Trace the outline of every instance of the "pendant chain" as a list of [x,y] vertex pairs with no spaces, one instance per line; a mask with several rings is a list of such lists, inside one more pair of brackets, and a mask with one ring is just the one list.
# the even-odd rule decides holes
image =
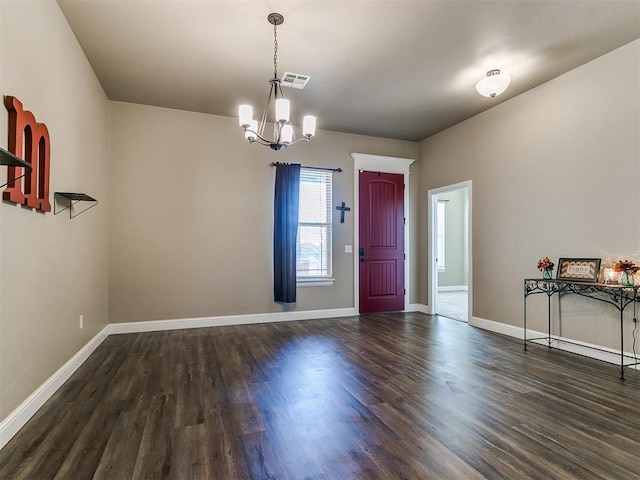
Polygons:
[[277,33],[277,25],[274,24],[274,78],[278,79],[277,68],[277,52],[278,48]]

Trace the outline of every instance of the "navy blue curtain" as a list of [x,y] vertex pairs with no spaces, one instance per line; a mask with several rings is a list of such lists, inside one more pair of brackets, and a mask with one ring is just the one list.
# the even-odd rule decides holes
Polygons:
[[298,225],[299,203],[300,164],[278,164],[276,166],[274,212],[274,302],[296,303],[296,252]]

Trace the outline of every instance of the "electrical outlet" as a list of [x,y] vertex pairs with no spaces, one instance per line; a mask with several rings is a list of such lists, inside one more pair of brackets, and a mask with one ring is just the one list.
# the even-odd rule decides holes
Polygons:
[[79,328],[82,329],[83,329],[84,319],[84,315],[80,315],[79,320]]

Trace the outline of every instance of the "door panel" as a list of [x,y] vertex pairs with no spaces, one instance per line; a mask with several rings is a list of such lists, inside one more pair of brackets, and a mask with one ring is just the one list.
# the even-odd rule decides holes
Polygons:
[[360,230],[360,293],[360,312],[365,313],[404,310],[404,176],[400,174],[390,174],[374,172],[360,172],[359,183],[360,196],[359,200],[360,214],[359,224]]

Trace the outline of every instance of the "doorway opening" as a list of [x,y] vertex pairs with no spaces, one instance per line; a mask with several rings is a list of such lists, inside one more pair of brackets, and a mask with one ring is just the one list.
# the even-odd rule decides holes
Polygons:
[[428,191],[429,266],[429,313],[436,314],[459,321],[468,322],[472,315],[472,302],[471,221],[471,181],[468,181]]

